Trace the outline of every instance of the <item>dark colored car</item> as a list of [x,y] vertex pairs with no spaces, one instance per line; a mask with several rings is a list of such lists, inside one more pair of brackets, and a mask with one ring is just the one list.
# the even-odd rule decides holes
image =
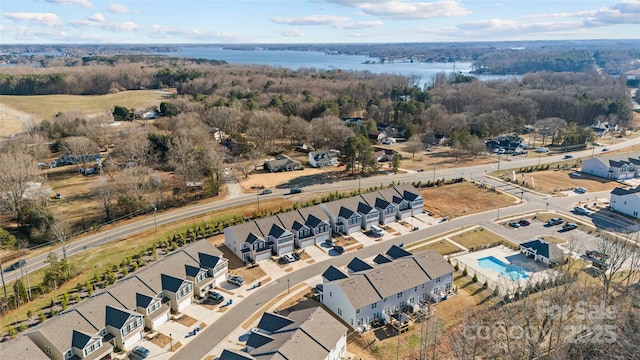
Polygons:
[[272,192],[272,190],[270,189],[264,189],[266,190],[262,190],[260,193],[260,195],[262,195],[271,194]]
[[564,159],[572,159],[573,157],[573,155],[568,154],[564,156]]
[[522,226],[526,226],[530,225],[530,221],[529,221],[525,219],[521,219],[517,222]]
[[562,228],[563,230],[568,231],[573,230],[578,228],[577,224],[573,223],[565,223]]
[[340,246],[334,246],[334,250],[339,254],[343,254],[345,251],[344,247]]
[[208,291],[207,296],[210,299],[217,303],[219,303],[223,301],[224,299],[224,297],[219,293],[215,291]]
[[143,359],[147,358],[150,354],[150,351],[146,348],[142,346],[137,346],[132,350],[131,355],[133,355],[134,360],[135,359]]
[[520,226],[519,222],[512,221],[508,223],[509,226],[515,228],[519,228]]
[[20,268],[25,266],[26,265],[26,261],[24,260],[19,260],[8,267],[3,271],[12,271]]
[[559,218],[552,218],[548,220],[546,224],[548,226],[553,226],[562,224],[564,221],[563,219]]
[[297,194],[302,193],[302,189],[300,188],[293,188],[291,189],[290,190],[290,194]]

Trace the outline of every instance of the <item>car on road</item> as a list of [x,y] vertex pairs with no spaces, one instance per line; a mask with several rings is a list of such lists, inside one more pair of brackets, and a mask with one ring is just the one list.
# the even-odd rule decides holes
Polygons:
[[264,190],[263,190],[258,194],[262,195],[271,194],[273,191],[270,189],[266,189]]
[[334,250],[339,254],[343,254],[345,251],[344,247],[340,246],[334,246]]
[[566,223],[562,226],[562,230],[567,231],[573,230],[578,228],[577,224],[573,223]]
[[603,152],[609,151],[609,148],[606,148],[606,147],[602,149],[602,153]]
[[566,154],[568,155],[565,155],[563,159],[572,159],[573,157],[574,156],[570,154]]
[[515,228],[519,228],[520,226],[519,222],[513,221],[512,221],[508,223],[509,226]]
[[26,266],[26,260],[19,260],[8,267],[6,268],[5,269],[6,272],[15,270],[20,268]]
[[579,215],[588,215],[590,214],[589,210],[581,206],[577,206],[573,208],[573,212]]
[[236,275],[230,275],[227,280],[227,282],[238,286],[242,286],[244,283],[244,278],[240,276]]
[[530,225],[530,221],[525,219],[521,219],[517,222],[521,225],[519,226],[526,226]]
[[303,189],[295,187],[297,188],[291,188],[289,193],[292,194],[297,194],[302,193],[302,190]]
[[424,172],[424,169],[418,169],[415,171],[420,172]]
[[282,258],[285,264],[286,263],[291,263],[296,261],[296,260],[292,254],[285,254]]
[[579,194],[583,194],[587,192],[587,189],[582,187],[576,187],[575,189],[574,187],[574,192],[575,192]]
[[546,226],[553,226],[562,224],[564,221],[563,219],[559,218],[552,218],[547,221]]
[[215,291],[209,290],[207,293],[207,298],[214,301],[214,302],[219,303],[223,301],[224,301],[224,296],[223,296],[219,293]]
[[133,359],[144,359],[148,357],[150,355],[150,351],[146,348],[142,346],[137,346],[131,351],[130,358]]

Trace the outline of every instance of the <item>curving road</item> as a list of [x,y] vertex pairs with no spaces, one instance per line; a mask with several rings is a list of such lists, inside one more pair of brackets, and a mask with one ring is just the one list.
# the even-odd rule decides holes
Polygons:
[[[499,155],[497,163],[458,168],[438,169],[434,171],[414,172],[399,174],[381,175],[352,180],[338,181],[327,177],[322,184],[302,184],[306,192],[313,192],[336,191],[385,185],[395,182],[428,181],[435,178],[440,179],[444,178],[448,179],[462,177],[470,179],[477,179],[485,173],[492,172],[499,169],[531,166],[556,162],[562,159],[563,155],[549,156],[536,158],[516,157],[511,156],[508,161],[506,155]],[[67,255],[71,256],[97,245],[126,238],[141,232],[151,230],[157,226],[170,224],[174,222],[201,215],[214,211],[244,204],[254,203],[258,200],[256,194],[246,194],[230,199],[222,200],[156,214],[128,224],[120,225],[108,230],[101,229],[99,233],[75,240],[67,245]],[[37,270],[47,265],[46,260],[47,254],[43,254],[27,260],[28,272]],[[640,136],[608,147],[610,149],[606,154],[611,154],[625,148],[640,144]],[[260,200],[287,195],[289,188],[274,189],[273,194],[260,196]],[[596,148],[572,153],[575,158],[590,157],[598,153]],[[53,251],[61,258],[63,251],[59,248]],[[517,190],[519,196],[525,197],[521,190]],[[554,206],[551,201],[549,206]]]

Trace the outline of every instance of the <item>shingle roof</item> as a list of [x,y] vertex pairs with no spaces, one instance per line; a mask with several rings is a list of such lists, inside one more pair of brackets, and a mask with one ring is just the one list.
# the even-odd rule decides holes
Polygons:
[[411,256],[412,254],[409,252],[399,247],[400,246],[393,245],[386,253],[386,255],[393,259],[397,259],[403,257]]
[[264,312],[259,322],[257,327],[264,330],[268,331],[270,333],[275,332],[293,323],[293,321],[284,316],[278,314],[268,313]]
[[322,277],[326,279],[328,281],[333,281],[335,280],[347,278],[348,276],[338,269],[332,265],[329,268],[322,273]]
[[354,257],[351,262],[347,265],[347,267],[350,271],[351,272],[356,272],[373,269],[373,267],[367,263],[357,257]]
[[131,310],[135,309],[138,304],[138,295],[142,295],[150,298],[151,299],[157,294],[148,286],[137,277],[132,276],[120,280],[108,288],[107,291],[121,303],[123,304],[125,309]]
[[415,187],[409,184],[401,184],[393,187],[403,198],[409,200],[409,201],[413,201],[421,197],[421,195],[420,195]]
[[556,259],[562,256],[563,254],[562,250],[554,243],[548,243],[539,239],[536,239],[531,241],[519,244],[521,247],[528,248],[534,250],[537,254],[545,257],[549,259]]
[[177,292],[182,285],[183,285],[186,280],[182,278],[177,278],[169,275],[163,274],[161,274],[161,281],[163,290],[167,290],[173,292],[173,293]]
[[95,338],[99,338],[99,336],[89,334],[78,331],[74,329],[68,329],[72,331],[72,346],[73,348],[82,349],[88,345],[94,337]]
[[129,318],[133,316],[136,317],[142,317],[142,315],[138,313],[117,308],[112,307],[107,305],[105,313],[106,318],[105,320],[106,324],[114,327],[118,329],[125,325]]
[[270,343],[274,340],[270,335],[262,334],[264,333],[255,332],[251,332],[246,342],[246,345],[254,348],[258,348]]
[[16,360],[20,359],[39,360],[50,360],[35,343],[27,336],[21,336],[4,344],[0,349],[0,359],[9,359]]
[[203,253],[198,253],[198,260],[203,267],[208,268],[215,268],[222,258],[223,257],[219,256]]
[[90,297],[89,299],[80,303],[68,311],[76,311],[89,321],[92,325],[98,329],[104,328],[107,324],[111,322],[111,319],[107,319],[107,307],[119,308],[124,310],[127,308],[115,298],[112,294],[107,291],[103,291]]
[[247,353],[239,351],[234,350],[224,349],[219,358],[219,360],[255,360],[255,358]]
[[247,242],[251,243],[258,239],[261,239],[265,237],[265,235],[254,221],[249,221],[244,223],[232,226],[226,229],[225,228],[225,232],[232,231],[240,242]]
[[627,189],[619,187],[612,190],[611,194],[614,195],[622,196],[632,194],[640,193],[640,184],[639,186],[635,188]]
[[304,218],[298,212],[294,210],[295,211],[284,212],[280,213],[275,216],[273,220],[279,221],[279,222],[283,228],[288,230],[293,229],[299,230],[300,226],[304,224]]
[[379,264],[387,263],[392,261],[392,260],[381,254],[378,254],[373,260],[374,263]]
[[298,209],[297,211],[305,220],[306,225],[310,227],[315,227],[321,222],[328,223],[330,218],[322,208],[320,205],[314,205],[314,206],[303,208]]
[[76,311],[71,311],[62,314],[45,322],[37,327],[33,332],[26,334],[29,336],[35,335],[34,333],[38,332],[52,344],[59,352],[63,353],[71,348],[73,339],[73,330],[79,331],[85,334],[98,334],[99,329],[95,327],[81,315]]

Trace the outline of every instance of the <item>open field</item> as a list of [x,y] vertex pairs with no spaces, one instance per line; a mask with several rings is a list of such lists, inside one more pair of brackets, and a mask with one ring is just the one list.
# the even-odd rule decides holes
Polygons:
[[451,239],[457,243],[467,248],[477,248],[482,247],[486,245],[499,243],[504,242],[508,242],[508,240],[491,231],[486,229],[482,227],[478,227],[473,229],[457,235],[451,236]]
[[418,247],[412,248],[411,251],[415,252],[420,251],[435,250],[439,252],[443,256],[458,252],[463,250],[462,249],[445,239],[439,240],[439,241]]
[[457,217],[488,210],[500,208],[512,205],[518,200],[508,195],[486,189],[482,189],[467,182],[446,186],[447,187],[424,188],[419,190],[422,196],[425,200],[425,209],[432,213],[442,216],[453,217]]
[[21,112],[26,113],[34,117],[38,121],[45,119],[52,119],[58,112],[79,111],[85,114],[85,116],[91,116],[103,114],[110,115],[115,105],[125,106],[130,109],[136,109],[140,110],[149,107],[159,107],[160,103],[172,96],[172,92],[161,90],[136,90],[134,91],[125,91],[111,94],[91,96],[69,95],[14,96],[6,95],[2,95],[2,104]]
[[[565,190],[570,190],[576,187],[584,187],[587,191],[592,192],[612,190],[620,185],[615,181],[609,180],[570,170],[549,170],[530,173],[525,173],[525,182],[532,185],[532,177],[535,185],[535,190],[540,192],[549,194]],[[518,179],[521,175],[517,174]]]

